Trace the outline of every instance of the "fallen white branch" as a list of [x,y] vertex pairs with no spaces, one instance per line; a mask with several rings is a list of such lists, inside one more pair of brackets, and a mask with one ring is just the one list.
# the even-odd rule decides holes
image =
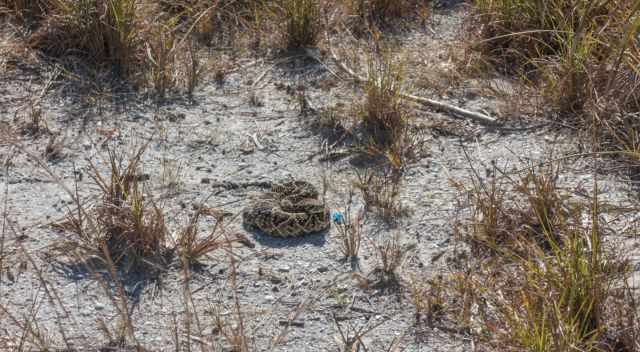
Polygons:
[[[460,116],[471,119],[484,125],[493,126],[499,125],[496,119],[488,115],[468,110],[439,101],[403,93],[400,93],[403,99],[409,100],[427,106],[452,113],[455,116]],[[367,81],[365,77],[360,76],[344,64],[335,53],[327,36],[327,40],[330,53],[337,66],[354,80],[361,83]]]

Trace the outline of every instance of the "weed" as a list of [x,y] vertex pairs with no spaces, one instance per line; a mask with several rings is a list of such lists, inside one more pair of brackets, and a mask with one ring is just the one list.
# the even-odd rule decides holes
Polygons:
[[92,178],[102,193],[102,200],[91,213],[84,210],[82,204],[77,204],[77,211],[69,213],[68,218],[61,228],[75,235],[67,245],[79,250],[81,257],[96,255],[123,268],[127,271],[133,268],[138,269],[164,263],[170,252],[166,246],[168,235],[163,212],[153,201],[144,195],[141,182],[144,178],[137,173],[145,147],[143,146],[134,150],[125,160],[113,150],[108,149],[108,164],[110,168],[108,175],[104,175],[92,163]]
[[382,218],[389,223],[393,223],[397,221],[399,217],[403,215],[403,207],[399,197],[402,187],[401,180],[401,176],[393,170],[387,170],[380,173],[366,168],[363,172],[357,171],[357,180],[355,185],[360,191],[365,202],[366,207],[375,209]]
[[30,46],[41,50],[47,54],[56,57],[62,57],[72,54],[86,57],[98,63],[110,63],[114,68],[116,73],[126,76],[134,71],[138,61],[137,50],[140,33],[140,29],[137,22],[137,0],[109,0],[98,3],[87,1],[56,0],[47,2],[47,17],[37,30],[29,39]]
[[403,97],[402,88],[404,80],[404,65],[402,61],[396,63],[389,50],[382,50],[381,54],[375,54],[368,58],[368,69],[364,87],[365,99],[362,113],[360,114],[362,126],[366,134],[368,151],[375,155],[384,155],[391,165],[397,169],[401,169],[405,162],[415,154],[420,144],[417,131],[410,126],[410,114],[402,103]]
[[[157,33],[152,40],[145,42],[149,68],[148,72],[149,80],[154,88],[159,100],[163,100],[167,92],[175,83],[175,77],[174,72],[176,56],[177,39],[174,33],[168,28],[162,27]],[[196,84],[192,80],[189,84]]]
[[403,65],[394,63],[389,53],[388,53],[379,58],[373,57],[369,59],[368,63],[367,80],[364,87],[365,93],[365,98],[364,113],[362,117],[362,122],[365,128],[377,144],[385,146],[391,145],[394,140],[400,136],[400,132],[404,130],[407,126],[407,115],[402,111],[401,104],[402,99],[401,90],[404,78],[404,70]]
[[[187,225],[181,229],[177,237],[177,249],[178,253],[184,262],[191,264],[198,264],[200,259],[209,253],[217,249],[230,246],[234,242],[240,242],[244,239],[240,237],[229,238],[225,231],[223,224],[225,214],[214,210],[205,206],[199,206],[191,217]],[[214,218],[215,223],[209,232],[203,236],[199,232],[199,224],[201,215],[206,215]]]
[[104,33],[103,35],[108,51],[108,57],[115,62],[117,72],[126,75],[133,69],[136,61],[135,54],[137,37],[139,33],[137,26],[137,0],[106,0],[106,15],[104,18],[103,29]]
[[283,0],[283,19],[286,24],[285,37],[285,41],[287,48],[293,49],[307,47],[315,45],[320,30],[319,11],[318,2],[315,0]]
[[396,285],[399,283],[398,276],[398,270],[403,263],[409,249],[402,246],[400,242],[400,235],[396,231],[391,238],[386,239],[380,243],[371,242],[373,247],[375,248],[378,263],[374,272],[377,280],[376,285],[384,287],[391,285]]
[[416,308],[416,324],[420,323],[424,319],[426,319],[428,326],[432,326],[435,321],[441,318],[444,314],[444,310],[446,303],[446,289],[444,279],[440,274],[437,277],[427,280],[426,283],[419,281],[415,279],[411,281],[410,292],[411,290],[411,299],[413,304]]
[[[484,333],[476,335],[477,339],[488,346],[510,350],[558,351],[576,350],[589,351],[633,349],[632,345],[625,345],[629,335],[637,336],[637,326],[627,320],[624,328],[619,328],[620,319],[611,313],[623,306],[637,309],[626,287],[627,267],[625,259],[603,244],[604,227],[600,222],[602,210],[595,195],[588,204],[564,196],[556,183],[557,168],[550,167],[544,170],[528,169],[519,181],[507,181],[482,184],[477,176],[474,194],[485,194],[481,197],[472,197],[472,217],[464,238],[475,252],[485,254],[468,256],[462,269],[456,269],[436,286],[444,288],[444,296],[452,300],[448,305],[464,328]],[[424,292],[414,302],[428,302],[431,298]],[[593,194],[597,194],[597,185],[593,185]],[[435,297],[443,297],[442,291]]]
[[229,323],[223,319],[218,309],[215,309],[215,325],[217,330],[222,336],[231,351],[242,352],[250,352],[250,339],[248,338],[244,318],[241,309],[238,292],[237,281],[236,262],[234,258],[230,256],[230,284],[233,292],[234,304],[233,311],[235,322]]
[[173,192],[178,191],[182,185],[181,176],[182,176],[183,166],[180,162],[174,159],[170,159],[163,156],[160,161],[161,165],[160,180],[161,186]]
[[336,221],[336,226],[338,230],[341,241],[341,250],[346,259],[357,259],[363,234],[364,210],[360,209],[355,215],[352,215],[353,191],[349,190],[349,198],[340,218]]
[[[543,166],[539,168],[531,167],[523,174],[518,182],[510,180],[506,181],[499,181],[495,175],[498,171],[495,164],[490,172],[492,176],[483,181],[476,179],[472,190],[473,216],[472,228],[469,233],[472,241],[479,245],[473,246],[474,250],[483,251],[487,249],[499,251],[503,248],[508,248],[512,251],[522,253],[528,249],[520,246],[524,238],[528,241],[534,241],[542,248],[549,248],[551,242],[559,242],[559,227],[573,225],[566,222],[573,219],[568,216],[578,209],[572,209],[572,204],[568,202],[568,196],[560,191],[556,183],[559,172],[558,167],[548,166]],[[513,186],[513,191],[509,191],[509,186]],[[513,196],[507,199],[507,194]]]
[[371,30],[374,24],[388,25],[392,19],[402,18],[407,15],[412,1],[404,0],[348,0],[346,2],[348,10],[351,14],[359,19],[360,23],[366,26]]
[[338,107],[329,107],[321,108],[318,115],[317,126],[321,128],[326,128],[330,131],[345,131],[348,129],[345,127],[347,119],[343,116],[342,106]]
[[475,5],[479,12],[478,19],[482,24],[481,39],[475,46],[498,66],[523,75],[526,79],[540,84],[549,100],[562,112],[579,112],[589,105],[598,105],[610,99],[614,104],[625,105],[621,100],[628,101],[629,93],[623,86],[637,92],[637,85],[628,86],[621,77],[629,77],[636,73],[638,41],[632,39],[640,27],[640,23],[637,19],[640,8],[635,1],[609,1],[555,0],[551,1],[501,0],[496,1],[476,0]]
[[52,133],[49,136],[47,144],[44,151],[43,155],[49,162],[55,161],[60,159],[64,156],[62,152],[64,145],[64,139],[59,139],[59,134]]
[[0,0],[0,15],[7,14],[20,23],[27,23],[31,21],[36,20],[42,17],[44,13],[44,5],[42,1],[38,0]]
[[350,325],[344,330],[340,325],[335,315],[333,317],[339,335],[336,339],[340,344],[340,351],[347,352],[364,350],[365,351],[369,351],[364,343],[363,338],[372,331],[385,322],[385,319],[376,324],[372,324],[371,326],[364,325],[358,328],[357,329]]
[[384,22],[391,18],[398,18],[403,16],[408,6],[409,1],[403,0],[373,0],[368,2],[368,10],[373,17],[379,21]]
[[111,168],[109,179],[105,179],[96,169],[93,178],[104,194],[104,204],[97,208],[97,219],[104,229],[104,239],[116,263],[125,258],[131,265],[140,264],[143,259],[152,257],[161,259],[164,254],[167,232],[162,212],[153,201],[144,197],[139,175],[137,173],[140,160],[144,149],[140,147],[129,159],[128,163],[125,167],[113,151],[109,151],[109,160]]
[[[187,46],[187,52],[184,66],[184,70],[186,75],[186,89],[189,99],[193,99],[193,94],[196,88],[202,79],[205,72],[205,68],[198,54],[197,49],[194,42],[190,42]],[[224,77],[221,78],[215,77],[216,81],[222,81]]]
[[[16,142],[17,140],[18,131],[9,123],[0,123],[0,146],[4,146],[12,144]],[[9,164],[9,155],[7,155],[6,160],[6,164],[0,164],[0,167],[3,168]]]
[[260,107],[264,106],[264,103],[261,97],[258,95],[254,89],[252,89],[249,93],[248,101],[250,105],[256,107]]
[[44,113],[40,105],[32,102],[29,106],[28,111],[25,117],[20,129],[22,134],[32,136],[36,136],[40,135],[49,131]]

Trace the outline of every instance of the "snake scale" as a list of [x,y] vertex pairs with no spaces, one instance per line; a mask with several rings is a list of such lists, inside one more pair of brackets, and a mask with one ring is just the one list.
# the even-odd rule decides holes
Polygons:
[[298,180],[291,180],[283,183],[272,184],[269,191],[264,193],[260,198],[254,201],[243,210],[243,222],[246,228],[259,230],[271,236],[286,238],[296,237],[323,231],[330,227],[330,211],[320,197],[319,193],[313,185],[307,182]]

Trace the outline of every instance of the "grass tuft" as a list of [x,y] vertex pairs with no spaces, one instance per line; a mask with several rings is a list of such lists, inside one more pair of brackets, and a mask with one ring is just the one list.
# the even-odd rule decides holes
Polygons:
[[6,15],[20,23],[28,24],[41,18],[43,15],[44,10],[43,1],[39,0],[0,0],[0,16]]
[[364,89],[365,99],[360,116],[360,121],[365,133],[367,148],[370,154],[384,156],[395,169],[400,170],[408,160],[414,157],[420,146],[420,139],[416,130],[410,125],[411,117],[408,109],[402,103],[402,89],[405,78],[404,63],[396,61],[388,50],[382,50],[382,53],[369,56],[367,74]]
[[144,176],[138,173],[145,146],[133,149],[133,152],[125,157],[109,148],[107,161],[109,168],[106,174],[99,171],[96,165],[92,165],[91,177],[102,193],[102,200],[89,212],[82,203],[76,204],[77,208],[69,213],[68,218],[60,227],[73,235],[62,248],[73,248],[78,251],[77,256],[83,258],[96,255],[104,259],[106,263],[112,263],[126,271],[146,268],[151,269],[165,263],[172,251],[166,246],[169,236],[163,212],[155,202],[144,193],[143,186]]
[[394,63],[392,58],[388,52],[381,57],[371,57],[368,62],[367,80],[364,87],[365,93],[365,98],[364,113],[362,117],[362,121],[364,126],[373,139],[376,144],[387,146],[391,144],[401,133],[407,126],[407,116],[402,110],[401,101],[402,103],[401,91],[404,78],[404,68],[402,64]]
[[475,5],[478,11],[478,19],[481,24],[479,33],[480,39],[475,45],[495,66],[510,72],[514,72],[543,88],[543,93],[557,110],[566,113],[580,112],[592,106],[599,106],[604,103],[626,109],[638,110],[638,75],[637,68],[639,43],[636,36],[640,29],[640,6],[637,1],[602,1],[566,0],[539,1],[523,0],[476,0]]
[[106,243],[110,253],[116,264],[124,260],[131,266],[142,264],[145,259],[150,258],[161,259],[164,255],[166,250],[165,246],[168,234],[163,214],[160,208],[150,199],[145,197],[142,184],[143,176],[138,174],[141,160],[145,147],[140,147],[131,154],[126,162],[113,151],[109,151],[109,159],[110,171],[107,178],[100,174],[95,167],[92,177],[103,193],[103,202],[97,209],[97,222],[103,230],[101,238]]
[[375,249],[378,262],[374,272],[377,276],[377,280],[376,285],[385,287],[391,285],[398,285],[399,283],[398,271],[402,265],[409,249],[401,245],[399,233],[395,232],[390,239],[389,237],[380,243],[371,242]]
[[342,212],[343,216],[342,220],[336,222],[336,227],[338,229],[341,247],[340,248],[346,259],[356,259],[358,256],[361,241],[363,236],[364,214],[364,210],[360,209],[354,216],[352,213],[353,195],[354,195],[351,189],[349,193],[349,198],[345,207]]
[[388,170],[382,173],[377,172],[371,169],[366,169],[356,174],[358,179],[355,183],[356,188],[360,190],[367,209],[373,209],[386,221],[390,223],[396,223],[403,214],[404,209],[399,198],[402,187],[402,180],[401,175],[393,170]]
[[108,0],[98,3],[85,0],[78,1],[64,0],[47,1],[46,17],[29,39],[29,45],[51,56],[59,58],[69,56],[77,56],[86,58],[100,64],[108,64],[114,68],[114,72],[124,76],[134,72],[136,65],[139,61],[138,43],[140,39],[140,28],[138,24],[136,0]]
[[319,16],[320,14],[318,2],[315,0],[283,0],[283,19],[286,24],[285,37],[285,41],[287,48],[294,49],[314,46],[316,44],[320,30],[320,25]]
[[346,3],[350,13],[360,19],[361,23],[370,26],[374,24],[389,25],[393,19],[397,19],[405,17],[410,14],[411,8],[414,2],[406,0],[348,0]]
[[[549,167],[542,169],[529,168],[517,182],[493,178],[482,184],[477,177],[472,190],[471,205],[472,211],[468,225],[462,229],[462,238],[472,251],[472,255],[463,255],[454,262],[453,271],[441,280],[431,282],[428,289],[414,290],[418,312],[425,312],[427,317],[433,317],[434,301],[440,313],[444,310],[460,329],[472,332],[477,342],[490,349],[558,352],[563,351],[626,351],[635,350],[633,338],[638,336],[638,326],[634,321],[637,308],[627,285],[628,275],[628,263],[620,253],[604,244],[605,228],[601,221],[604,209],[595,195],[587,202],[572,198],[562,192],[556,182],[558,169]],[[624,310],[629,312],[622,320],[618,314]],[[593,195],[598,193],[597,184],[593,184]]]

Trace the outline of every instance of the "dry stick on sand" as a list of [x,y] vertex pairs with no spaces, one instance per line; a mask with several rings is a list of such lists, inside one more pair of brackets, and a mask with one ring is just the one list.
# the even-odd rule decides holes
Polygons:
[[[497,126],[498,123],[496,119],[490,116],[480,113],[460,108],[443,102],[416,96],[404,93],[400,93],[402,98],[411,101],[434,108],[450,112],[457,116],[460,116],[471,119],[486,126]],[[360,83],[368,81],[367,79],[357,74],[344,64],[335,53],[331,44],[331,42],[327,33],[325,35],[328,45],[329,51],[333,59],[340,69],[346,73],[355,81]]]

